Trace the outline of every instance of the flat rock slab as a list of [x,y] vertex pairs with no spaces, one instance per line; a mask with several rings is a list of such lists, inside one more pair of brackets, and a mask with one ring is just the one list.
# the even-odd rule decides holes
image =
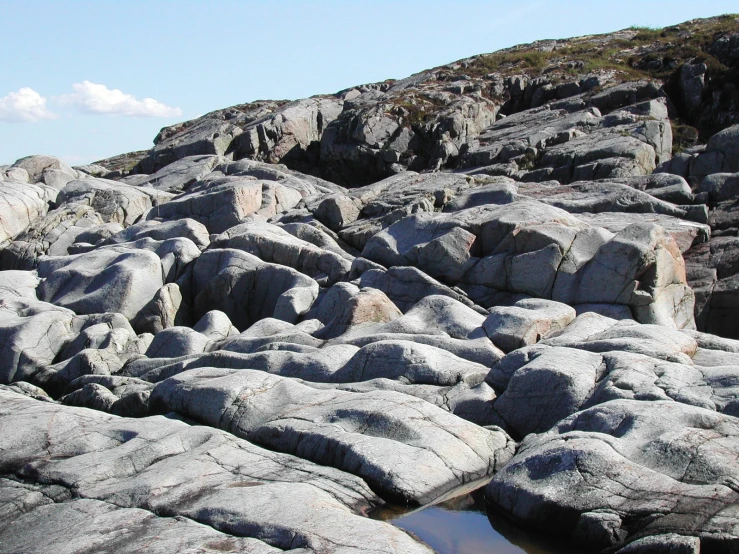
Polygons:
[[[276,554],[284,552],[256,539],[236,537],[217,531],[210,527],[182,517],[162,517],[144,509],[119,507],[111,503],[89,499],[73,499],[70,490],[58,485],[37,485],[0,478],[0,497],[3,507],[0,511],[3,521],[0,525],[0,554],[14,554],[20,552],[54,552],[58,554],[75,554],[81,552],[100,551],[130,554],[145,552],[152,554],[190,554],[210,552],[256,554]],[[295,554],[307,551],[301,549],[288,551]]]
[[430,553],[429,549],[393,526],[358,515],[380,501],[360,479],[335,469],[322,467],[285,454],[270,452],[220,430],[189,425],[159,416],[140,419],[121,418],[90,410],[37,401],[13,392],[0,390],[0,424],[4,430],[0,438],[0,474],[13,475],[31,483],[53,483],[73,491],[76,498],[98,500],[124,508],[143,508],[162,516],[182,516],[234,536],[254,538],[280,549],[306,548],[318,552]]
[[431,501],[465,483],[484,478],[506,463],[513,453],[514,444],[503,431],[486,429],[465,421],[422,400],[398,392],[378,390],[364,393],[335,390],[317,390],[294,380],[257,371],[204,368],[186,372],[161,382],[152,393],[150,408],[163,413],[173,411],[278,451],[287,452],[318,463],[335,467],[362,477],[386,499],[420,505]]

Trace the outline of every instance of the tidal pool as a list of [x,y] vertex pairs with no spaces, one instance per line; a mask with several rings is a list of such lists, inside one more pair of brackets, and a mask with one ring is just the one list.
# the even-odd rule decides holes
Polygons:
[[484,488],[439,503],[410,512],[401,508],[383,507],[372,516],[388,521],[409,532],[441,554],[588,554],[549,537],[519,528],[502,517],[493,515],[488,516],[484,496]]

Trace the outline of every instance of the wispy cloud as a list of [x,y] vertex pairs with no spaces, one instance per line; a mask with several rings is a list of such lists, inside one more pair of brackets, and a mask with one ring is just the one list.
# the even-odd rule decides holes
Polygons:
[[55,119],[57,116],[46,108],[47,99],[31,88],[27,87],[22,87],[17,91],[9,93],[0,99],[0,121],[13,122],[32,122],[47,119]]
[[61,103],[74,106],[82,112],[94,114],[133,116],[140,117],[178,117],[182,115],[182,110],[177,107],[171,107],[152,98],[137,99],[133,95],[125,93],[118,89],[109,89],[106,85],[84,81],[72,85],[74,92],[57,98]]

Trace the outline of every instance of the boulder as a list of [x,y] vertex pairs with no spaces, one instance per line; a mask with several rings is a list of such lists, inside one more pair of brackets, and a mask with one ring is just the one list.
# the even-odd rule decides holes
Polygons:
[[116,311],[132,321],[163,285],[162,267],[159,257],[150,251],[114,246],[79,255],[59,257],[46,257],[39,263],[38,274],[43,280],[38,289],[40,299],[71,310],[78,314],[91,314]]
[[153,189],[135,187],[107,179],[93,178],[70,181],[60,190],[55,202],[60,206],[71,203],[79,203],[92,207],[104,222],[110,222],[119,223],[125,227],[129,226],[135,223],[148,213],[154,207],[160,208],[173,196]]
[[40,301],[35,298],[26,298],[3,296],[0,306],[0,346],[0,383],[7,384],[17,381],[29,381],[39,369],[52,363],[67,342],[76,337],[82,326],[82,321],[70,310]]
[[720,168],[715,172],[721,172],[734,173],[739,172],[739,125],[733,125],[713,135],[708,141],[704,156],[715,156],[720,162]]
[[79,236],[93,227],[100,225],[104,222],[100,217],[91,207],[80,204],[72,204],[47,212],[45,216],[36,220],[23,232],[15,237],[14,241],[0,254],[0,266],[4,269],[35,269],[40,258],[46,255],[55,256],[63,256],[68,254],[71,246],[77,241]]
[[488,501],[520,522],[542,529],[577,538],[589,548],[599,549],[619,545],[638,537],[673,534],[698,537],[717,548],[728,548],[739,539],[736,509],[737,497],[735,458],[724,454],[738,440],[739,427],[735,418],[680,403],[656,401],[614,400],[572,415],[544,434],[528,436],[509,464],[492,479],[485,492]]
[[[71,554],[80,550],[93,548],[129,554],[145,551],[155,554],[206,551],[216,546],[220,553],[276,554],[281,551],[255,539],[236,537],[188,519],[158,516],[143,508],[122,508],[108,502],[82,498],[73,499],[70,491],[61,485],[40,485],[0,479],[0,496],[7,507],[24,506],[23,510],[8,510],[3,515],[4,523],[0,535],[4,552],[29,552],[50,549],[61,554]],[[37,532],[39,520],[44,522],[43,537]]]
[[349,283],[336,283],[326,294],[321,301],[316,314],[317,318],[326,325],[314,335],[318,338],[325,339],[332,339],[346,334],[353,335],[359,333],[372,333],[384,324],[400,317],[402,314],[389,298],[379,290],[368,288],[361,289]]
[[155,335],[144,355],[150,358],[176,358],[193,354],[199,354],[207,350],[211,343],[208,337],[188,327],[174,326],[163,330]]
[[44,185],[35,185],[10,181],[4,181],[0,190],[0,244],[13,239],[27,229],[36,220],[46,215],[48,208],[48,203],[56,198],[56,190]]
[[266,262],[287,266],[307,275],[326,285],[330,285],[341,279],[351,268],[350,261],[334,252],[321,249],[292,235],[278,226],[259,221],[250,221],[231,228],[214,239],[211,248],[228,248],[237,249],[253,255]]
[[167,220],[174,220],[186,218],[192,219],[205,226],[210,233],[220,233],[240,223],[247,216],[258,211],[262,203],[262,182],[251,179],[228,178],[221,182],[215,181],[208,186],[203,188],[191,187],[189,191],[178,196],[172,201],[153,210],[148,213],[148,219],[160,218]]
[[547,300],[533,298],[520,300],[511,306],[498,306],[490,309],[490,314],[482,324],[486,334],[495,345],[507,352],[536,343],[550,332],[554,332],[564,328],[576,318],[576,311],[571,307],[561,303]]
[[221,340],[239,334],[238,329],[235,328],[226,314],[218,310],[211,310],[202,316],[198,322],[193,326],[193,330],[207,337],[213,341]]
[[546,349],[532,360],[519,368],[511,375],[504,392],[494,401],[493,408],[501,417],[510,431],[514,436],[523,437],[531,433],[541,433],[548,430],[561,420],[578,411],[591,396],[595,387],[597,373],[602,361],[602,356],[589,352],[564,348]]
[[252,255],[235,249],[213,249],[205,252],[194,263],[192,281],[194,304],[194,318],[198,319],[214,308],[223,311],[239,329],[246,329],[262,317],[275,317],[292,323],[302,314],[308,311],[318,294],[318,284],[312,279],[288,267],[267,263]]

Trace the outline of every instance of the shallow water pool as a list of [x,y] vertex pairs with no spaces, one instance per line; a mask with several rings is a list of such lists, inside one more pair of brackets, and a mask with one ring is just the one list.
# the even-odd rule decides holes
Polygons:
[[373,516],[388,521],[412,534],[430,546],[439,554],[586,554],[549,537],[521,529],[501,517],[487,516],[483,487],[471,493],[456,497],[441,503],[411,512],[404,511],[399,508],[384,508]]

